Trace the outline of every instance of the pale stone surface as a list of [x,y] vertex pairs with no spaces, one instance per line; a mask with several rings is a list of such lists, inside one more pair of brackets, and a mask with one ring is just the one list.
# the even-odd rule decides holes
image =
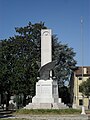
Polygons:
[[41,32],[41,66],[42,66],[52,61],[52,36],[51,29],[42,29]]
[[67,109],[68,107],[62,103],[30,103],[25,107],[23,108],[25,109]]
[[57,81],[49,80],[39,80],[36,84],[36,96],[32,99],[32,103],[53,103],[58,102],[58,88]]
[[82,110],[81,114],[83,115],[87,114],[85,112],[85,108],[86,107],[82,106]]
[[[51,78],[47,80],[39,80],[36,84],[36,94],[34,98],[33,96],[32,103],[42,103],[47,104],[45,103],[50,103],[51,106],[51,103],[58,103],[58,88],[57,81],[53,81]],[[50,29],[45,29],[41,30],[41,67],[52,61],[52,34]],[[52,76],[52,72],[50,72],[50,76]]]
[[58,88],[57,81],[49,80],[39,80],[36,84],[36,94],[32,99],[32,103],[30,103],[25,107],[23,108],[26,109],[64,109],[69,108],[65,105],[63,104],[65,103],[61,103],[61,98],[58,98]]
[[74,105],[73,103],[72,108],[77,109],[77,105],[75,103]]
[[59,103],[63,102],[62,101],[61,97],[60,99],[59,97]]

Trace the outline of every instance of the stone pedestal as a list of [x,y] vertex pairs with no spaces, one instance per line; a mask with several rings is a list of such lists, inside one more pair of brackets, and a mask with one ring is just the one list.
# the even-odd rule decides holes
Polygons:
[[32,103],[30,103],[23,108],[26,109],[66,109],[67,107],[68,106],[64,105],[64,103],[61,103],[61,99],[59,98],[58,97],[58,88],[57,81],[49,80],[39,80],[36,84],[36,94],[32,99]]
[[58,88],[57,81],[49,80],[39,80],[36,84],[36,95],[34,98],[33,96],[32,103],[58,103]]
[[58,100],[59,102],[58,95],[58,88],[57,81],[51,80],[39,80],[36,84],[36,94],[32,99],[32,103],[30,103],[24,108],[27,109],[53,109],[51,108],[55,109],[58,109]]

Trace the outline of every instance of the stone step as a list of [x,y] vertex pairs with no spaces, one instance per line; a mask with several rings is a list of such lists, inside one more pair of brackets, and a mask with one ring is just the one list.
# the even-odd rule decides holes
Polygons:
[[26,105],[27,106],[23,108],[25,109],[67,109],[68,107],[63,103],[28,103],[30,104]]

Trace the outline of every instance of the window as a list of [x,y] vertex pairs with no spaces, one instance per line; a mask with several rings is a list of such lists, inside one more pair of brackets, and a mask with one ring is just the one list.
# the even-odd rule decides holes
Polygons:
[[80,85],[79,87],[79,92],[81,92]]
[[87,68],[84,68],[84,74],[87,74]]
[[81,98],[79,101],[79,105],[83,105],[83,100]]
[[82,80],[82,77],[79,77],[79,80]]

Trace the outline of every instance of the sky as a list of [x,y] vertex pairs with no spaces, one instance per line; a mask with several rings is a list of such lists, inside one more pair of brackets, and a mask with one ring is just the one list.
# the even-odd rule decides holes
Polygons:
[[[27,26],[29,22],[32,22],[33,24],[37,23],[41,22],[39,21],[45,22],[45,26],[46,26],[50,29],[52,29],[53,33],[57,35],[59,42],[60,40],[62,44],[68,44],[68,47],[71,47],[76,54],[75,59],[77,62],[77,66],[90,66],[90,23],[90,0],[0,0],[0,40],[7,39],[10,37],[14,36],[16,33],[15,31],[15,27],[22,27]],[[82,24],[81,22],[81,17],[83,20]]]

